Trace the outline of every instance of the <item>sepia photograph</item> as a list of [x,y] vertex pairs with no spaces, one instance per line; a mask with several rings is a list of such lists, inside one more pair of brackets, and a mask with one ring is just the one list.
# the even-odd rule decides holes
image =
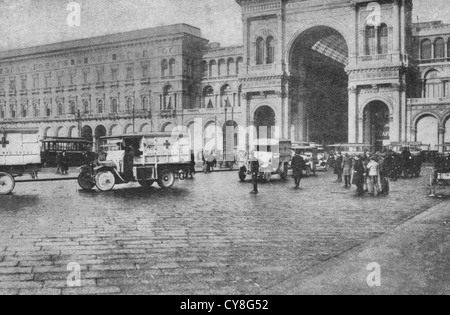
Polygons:
[[450,145],[450,6],[446,0],[0,0],[0,295],[131,295],[164,296],[175,312],[203,311],[211,313],[242,311],[281,312],[280,303],[289,303],[289,295],[450,295]]

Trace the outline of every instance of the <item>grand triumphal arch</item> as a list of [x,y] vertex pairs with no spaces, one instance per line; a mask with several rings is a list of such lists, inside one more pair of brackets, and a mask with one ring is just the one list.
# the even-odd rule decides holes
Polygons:
[[[243,94],[247,103],[247,123],[257,125],[268,121],[280,127],[282,136],[297,141],[366,143],[381,147],[384,143],[408,140],[411,128],[407,108],[407,97],[414,78],[413,62],[409,58],[410,52],[412,0],[385,0],[375,1],[339,0],[236,0],[241,5],[244,27],[244,56],[245,70],[241,77]],[[262,113],[271,119],[263,119]]]

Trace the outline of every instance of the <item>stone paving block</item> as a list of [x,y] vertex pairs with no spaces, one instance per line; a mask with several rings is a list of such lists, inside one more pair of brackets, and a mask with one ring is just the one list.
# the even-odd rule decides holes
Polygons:
[[0,276],[0,282],[6,282],[25,281],[31,281],[34,279],[34,275],[32,274],[3,274],[1,275]]
[[62,294],[65,295],[103,295],[116,294],[120,294],[121,292],[120,288],[116,287],[82,287],[80,288],[66,288],[62,290]]
[[14,282],[0,282],[0,289],[39,289],[43,287],[43,283],[39,282],[35,282],[27,281],[26,282],[20,281],[16,281]]
[[49,296],[55,296],[63,294],[61,289],[54,289],[44,288],[42,289],[23,289],[19,290],[19,295],[30,295]]
[[7,274],[29,274],[32,272],[32,268],[30,267],[1,267],[0,270],[0,275]]

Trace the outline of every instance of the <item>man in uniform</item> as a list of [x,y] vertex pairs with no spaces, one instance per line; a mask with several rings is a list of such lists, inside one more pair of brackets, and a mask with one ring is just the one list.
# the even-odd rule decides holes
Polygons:
[[293,174],[295,182],[295,188],[299,188],[301,180],[303,176],[303,172],[306,168],[306,164],[304,159],[300,154],[300,152],[296,151],[295,155],[292,160],[291,164],[293,169]]
[[252,181],[253,187],[253,191],[250,193],[253,194],[258,194],[258,180],[260,168],[259,162],[257,158],[254,153],[253,151],[249,156],[251,163],[250,167],[251,167]]

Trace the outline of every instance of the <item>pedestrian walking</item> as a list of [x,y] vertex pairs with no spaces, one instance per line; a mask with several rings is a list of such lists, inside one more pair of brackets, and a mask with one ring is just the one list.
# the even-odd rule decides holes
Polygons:
[[192,180],[193,178],[196,173],[195,166],[196,164],[194,151],[191,151],[191,160],[189,168],[189,175]]
[[66,152],[63,152],[61,158],[61,171],[62,175],[68,175],[69,167],[69,157],[68,157]]
[[301,153],[297,152],[296,153],[292,160],[291,165],[293,169],[293,175],[295,182],[295,187],[298,188],[300,187],[301,180],[303,176],[303,172],[306,168],[306,163],[304,159],[300,154]]
[[380,177],[379,170],[379,165],[375,157],[376,156],[372,156],[368,165],[367,166],[367,170],[369,178],[368,183],[369,194],[372,195],[378,195],[380,192],[380,186],[379,181]]
[[356,186],[357,188],[357,196],[363,196],[365,192],[364,188],[365,178],[365,170],[362,158],[360,155],[358,155],[354,157],[353,164],[353,173],[352,184]]
[[343,173],[342,165],[343,163],[343,156],[340,154],[342,153],[337,153],[334,164],[334,172],[337,176],[337,181],[338,183],[342,183],[343,179],[342,177]]
[[258,180],[260,168],[259,162],[257,158],[253,155],[252,157],[251,155],[251,171],[252,177],[253,191],[250,193],[254,194],[258,194]]
[[58,153],[55,160],[55,163],[57,167],[57,169],[56,173],[59,174],[61,173],[61,165],[62,157],[62,153]]
[[349,154],[345,154],[342,164],[343,173],[345,184],[345,188],[351,188],[351,184],[352,166],[352,158]]

